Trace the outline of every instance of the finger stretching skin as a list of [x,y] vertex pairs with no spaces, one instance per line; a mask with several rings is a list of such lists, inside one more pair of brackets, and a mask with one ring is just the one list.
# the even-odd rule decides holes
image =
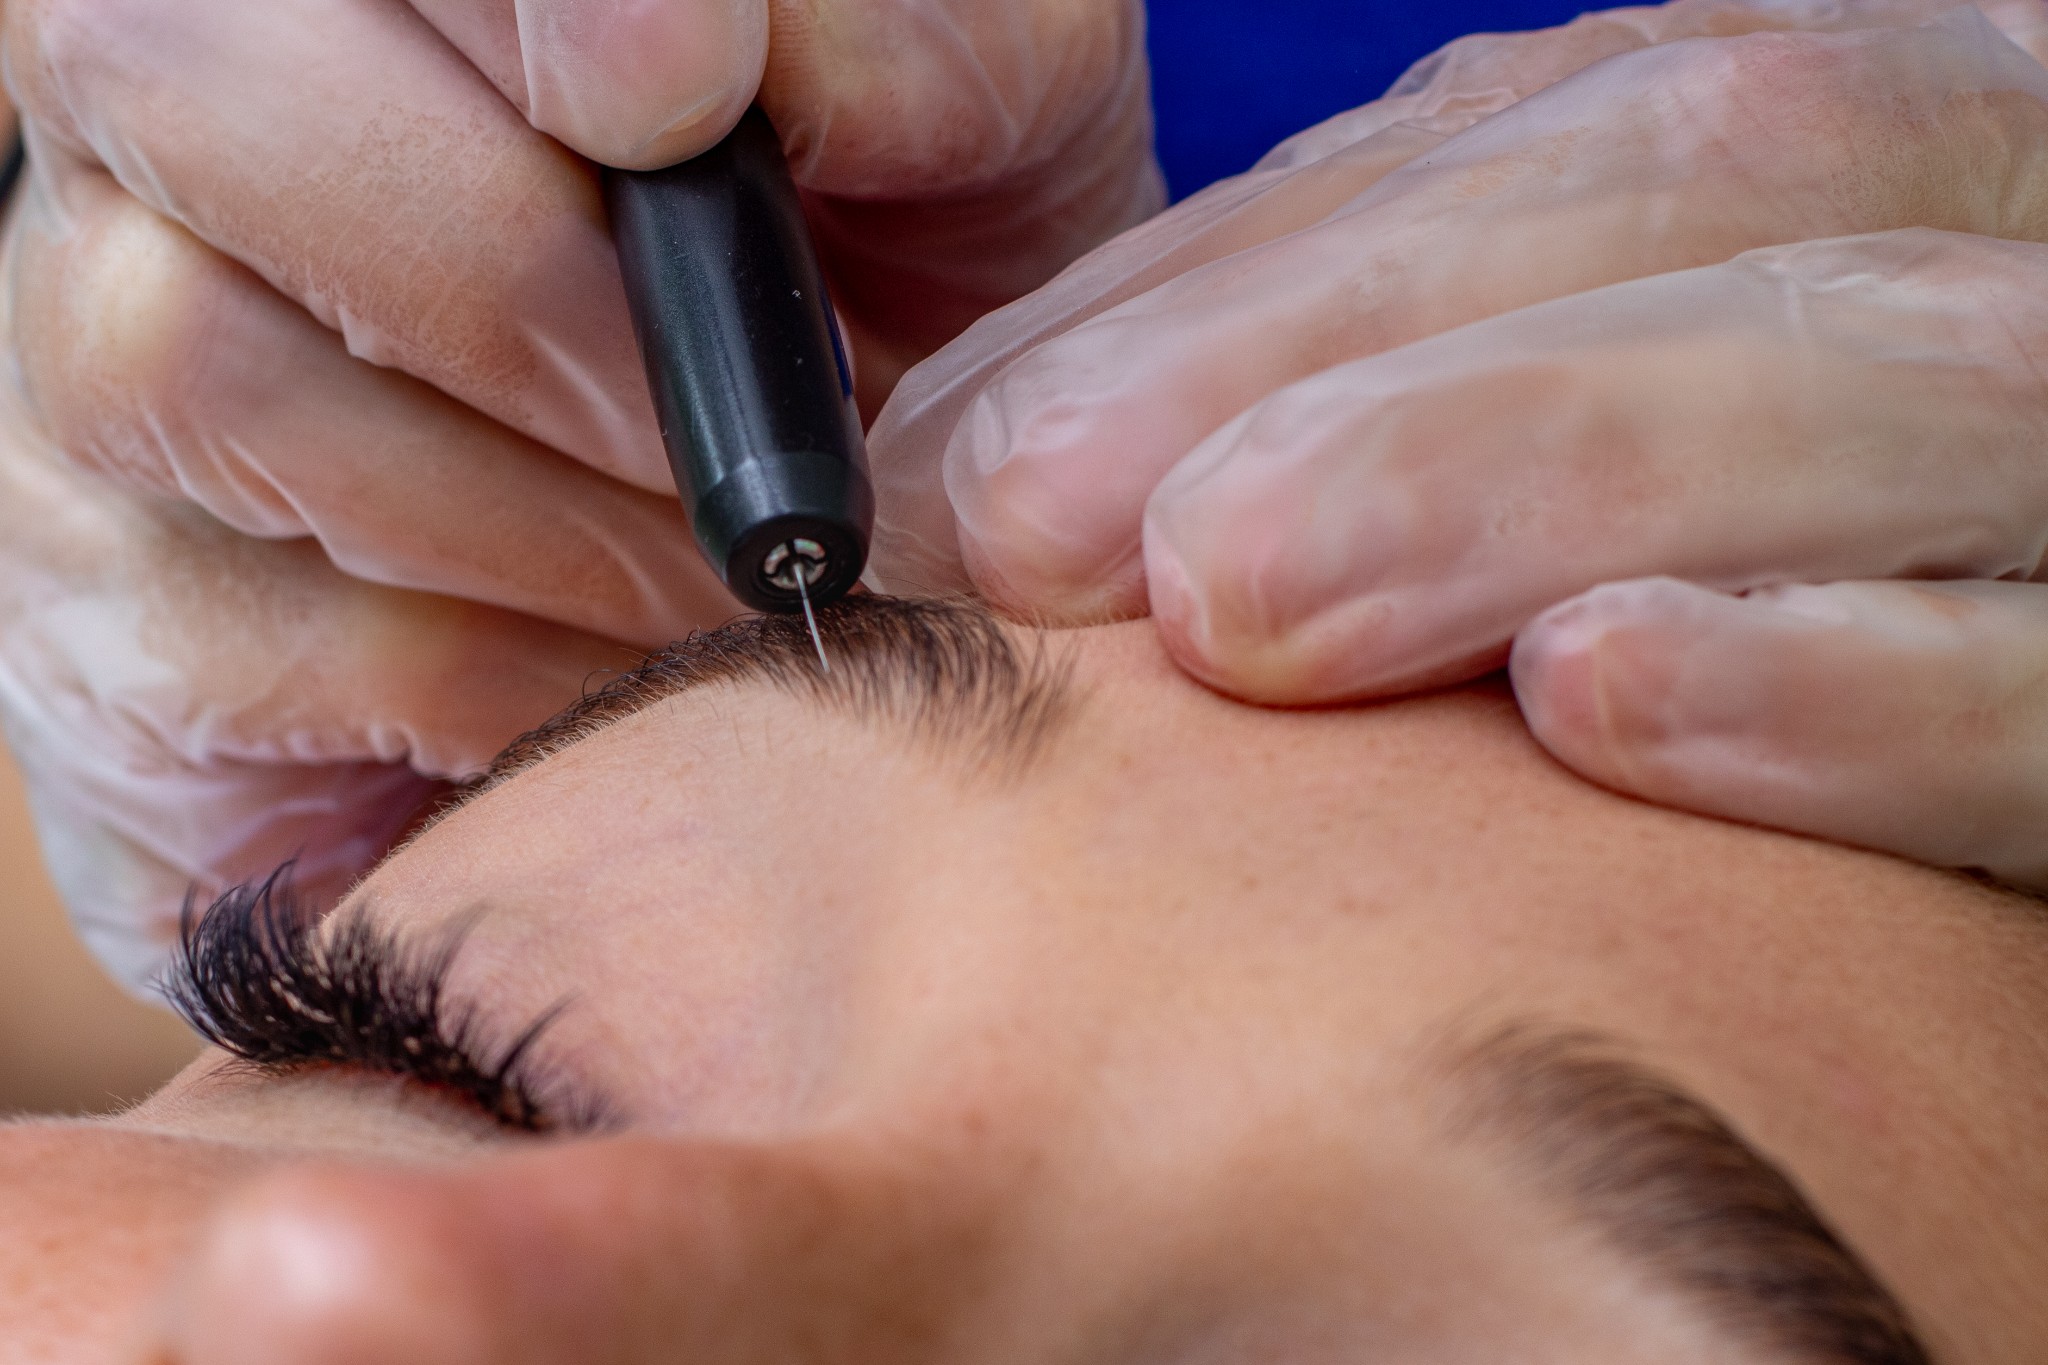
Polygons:
[[1193,269],[1311,226],[1462,129],[1614,51],[1572,28],[1470,40],[1513,49],[1513,64],[1450,64],[1405,90],[1290,139],[1249,173],[1217,183],[1086,255],[1043,288],[985,316],[905,378],[869,433],[880,500],[874,556],[879,575],[900,591],[957,591],[971,587],[940,469],[949,439],[974,399],[1011,363],[1038,346]]
[[2048,72],[1970,9],[1930,27],[1835,34],[1769,34],[1668,44],[1607,60],[1496,115],[1382,179],[1322,223],[1191,271],[1030,351],[982,390],[952,435],[943,468],[966,563],[976,580],[1007,602],[1064,620],[1133,611],[1144,601],[1136,569],[1143,500],[1175,462],[1266,395],[1346,360],[1378,354],[1494,315],[1623,281],[1720,262],[1765,245],[1921,226],[2027,240],[2048,240]]
[[644,386],[594,172],[558,143],[535,132],[483,77],[406,6],[384,0],[282,0],[253,7],[216,1],[166,6],[146,0],[20,0],[5,11],[7,80],[49,145],[104,165],[130,193],[252,270],[342,336],[355,356],[409,373],[506,425],[609,474],[658,492],[672,488]]
[[[957,341],[905,375],[871,428],[869,446],[878,492],[874,560],[883,581],[896,591],[959,591],[974,586],[965,569],[942,464],[951,435],[989,380],[1031,349],[1189,270],[1317,220],[1399,166],[1443,142],[1443,136],[1404,124],[1323,158],[1307,170],[1250,175],[1212,188],[1078,261],[1047,286],[972,324]],[[1114,466],[1100,471],[1115,478]]]
[[1917,229],[1758,251],[1724,265],[1644,279],[1537,306],[1330,371],[1280,392],[1203,444],[1159,485],[1146,514],[1145,547],[1153,607],[1170,648],[1198,677],[1260,702],[1328,702],[1437,685],[1499,665],[1514,634],[1540,611],[1603,582],[1665,574],[1735,591],[1776,582],[1889,577],[2002,577],[2035,573],[2048,546],[2048,407],[2038,378],[2048,357],[2048,297],[2029,285],[2048,264],[2048,246]]
[[[1558,29],[1465,37],[1416,67],[1384,98],[1342,114],[1282,142],[1250,172],[1208,187],[1159,217],[1101,247],[1037,293],[985,318],[910,374],[870,433],[879,482],[885,488],[874,557],[885,582],[952,591],[969,586],[949,504],[937,471],[949,440],[971,402],[1012,362],[1039,345],[1194,268],[1311,226],[1459,132],[1602,59],[1679,38],[1783,29],[1858,28],[1928,21],[1954,8],[1953,0],[1915,0],[1847,6],[1836,0],[1756,3],[1739,0],[1679,0],[1669,5],[1588,16]],[[1127,584],[1102,596],[1120,608],[1131,605]],[[1133,558],[1135,539],[1122,527],[1121,558]],[[2036,0],[2016,0],[2000,10],[2024,9],[2034,18]]]
[[473,62],[536,127],[602,164],[638,169],[662,167],[695,156],[726,134],[754,98],[767,60],[769,25],[767,0],[460,0],[411,0],[415,8]]
[[701,559],[677,501],[615,482],[476,413],[415,379],[350,357],[337,339],[248,272],[141,205],[101,172],[78,170],[65,193],[71,212],[57,213],[39,179],[16,226],[14,342],[27,391],[53,443],[81,466],[150,495],[189,499],[244,534],[268,538],[315,536],[335,565],[356,578],[489,603],[650,648],[728,618],[740,610]]
[[1881,849],[1938,865],[1981,869],[2041,891],[2048,885],[2048,586],[2005,582],[1856,582],[1763,589],[1739,599],[1667,579],[1604,586],[1542,614],[1517,638],[1513,658],[1514,684],[1535,736],[1561,761],[1603,785],[1657,802]]

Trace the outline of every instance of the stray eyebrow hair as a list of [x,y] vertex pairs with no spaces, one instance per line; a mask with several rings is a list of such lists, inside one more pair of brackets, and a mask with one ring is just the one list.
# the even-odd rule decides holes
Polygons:
[[1902,1305],[1828,1225],[1789,1177],[1701,1101],[1623,1056],[1615,1044],[1599,1035],[1517,1024],[1470,1044],[1447,1047],[1431,1070],[1450,1080],[1452,1133],[1496,1146],[1593,1225],[1609,1241],[1754,1349],[1785,1353],[1803,1365],[1931,1365],[1932,1358]]
[[533,1048],[564,1008],[555,1005],[502,1043],[494,1043],[478,1008],[451,1000],[444,985],[474,918],[460,922],[423,948],[406,947],[393,930],[373,924],[362,905],[342,909],[323,922],[297,901],[289,862],[263,880],[232,888],[200,914],[189,900],[181,916],[180,943],[159,989],[170,1004],[202,1037],[263,1073],[283,1075],[330,1065],[398,1076],[459,1100],[506,1129],[537,1134],[598,1129],[606,1123],[605,1107],[537,1073]]
[[1076,704],[1071,655],[1024,646],[984,607],[970,599],[905,599],[861,593],[817,611],[818,629],[832,668],[821,673],[811,637],[801,617],[752,616],[675,643],[517,740],[495,759],[484,777],[459,793],[436,817],[628,716],[682,692],[723,683],[762,683],[866,721],[900,724],[944,752],[962,755],[977,767],[1013,774],[1027,768],[1057,734]]

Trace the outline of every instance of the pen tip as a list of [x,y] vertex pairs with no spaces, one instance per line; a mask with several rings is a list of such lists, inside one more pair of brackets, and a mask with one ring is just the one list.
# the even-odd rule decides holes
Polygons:
[[823,674],[829,676],[831,669],[808,592],[808,585],[805,574],[799,570],[795,575],[806,622]]

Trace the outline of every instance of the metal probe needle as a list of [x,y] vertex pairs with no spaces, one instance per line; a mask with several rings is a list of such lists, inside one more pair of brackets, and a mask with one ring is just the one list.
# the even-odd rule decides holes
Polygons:
[[829,675],[830,667],[808,593],[808,580],[801,560],[795,560],[794,573],[805,618],[823,673]]

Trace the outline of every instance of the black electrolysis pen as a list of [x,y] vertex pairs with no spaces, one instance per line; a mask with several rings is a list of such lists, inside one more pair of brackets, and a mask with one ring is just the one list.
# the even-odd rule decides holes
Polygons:
[[758,611],[804,612],[822,665],[829,668],[812,607],[836,600],[855,586],[865,569],[874,515],[874,499],[851,379],[818,259],[778,137],[765,114],[754,107],[725,140],[691,161],[653,172],[604,171],[605,196],[637,336],[669,460],[700,548],[735,596]]

